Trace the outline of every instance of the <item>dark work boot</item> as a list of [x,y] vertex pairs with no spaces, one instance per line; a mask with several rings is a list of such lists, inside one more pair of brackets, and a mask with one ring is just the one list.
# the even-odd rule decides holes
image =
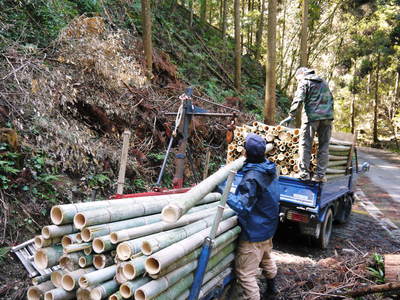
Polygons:
[[274,299],[274,295],[275,297],[278,293],[278,291],[276,285],[275,278],[271,279],[266,279],[266,286],[267,286],[265,291],[262,296],[263,296],[262,299],[265,300],[269,300]]

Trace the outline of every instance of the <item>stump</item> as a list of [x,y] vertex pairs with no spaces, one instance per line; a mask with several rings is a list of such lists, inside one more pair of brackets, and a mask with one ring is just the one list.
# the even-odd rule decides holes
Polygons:
[[385,272],[385,281],[388,282],[396,282],[400,281],[400,254],[386,254],[385,256],[384,254]]

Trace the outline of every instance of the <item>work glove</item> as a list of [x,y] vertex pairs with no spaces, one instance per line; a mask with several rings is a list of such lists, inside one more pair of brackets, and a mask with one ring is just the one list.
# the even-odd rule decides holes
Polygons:
[[288,123],[293,120],[293,117],[289,115],[288,117],[280,122],[279,125],[285,125],[283,124]]

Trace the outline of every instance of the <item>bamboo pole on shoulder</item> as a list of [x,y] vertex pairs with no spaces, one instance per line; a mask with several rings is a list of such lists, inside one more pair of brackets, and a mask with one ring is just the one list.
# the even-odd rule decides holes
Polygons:
[[180,219],[188,210],[194,206],[206,195],[212,191],[215,187],[226,179],[228,175],[231,170],[236,171],[240,169],[244,165],[245,158],[241,157],[235,161],[225,166],[220,169],[215,173],[204,180],[194,187],[189,191],[183,194],[179,200],[165,206],[162,210],[162,215],[163,221],[173,223]]
[[[207,237],[209,233],[209,229],[205,229],[195,234],[188,238],[178,242],[168,247],[163,249],[147,258],[145,265],[146,270],[150,273],[158,273],[162,269],[166,268],[177,260],[194,250],[202,244],[205,237]],[[220,223],[217,233],[217,236],[226,231],[236,226],[237,222],[237,217],[232,217]]]
[[[132,218],[160,213],[164,206],[168,205],[170,203],[175,203],[170,199],[164,199],[153,202],[149,201],[150,202],[137,203],[133,205],[126,205],[115,207],[110,207],[78,213],[73,218],[75,227],[81,229],[87,226],[108,223]],[[218,193],[208,193],[199,199],[198,204],[204,204],[217,201],[219,200],[221,195]]]

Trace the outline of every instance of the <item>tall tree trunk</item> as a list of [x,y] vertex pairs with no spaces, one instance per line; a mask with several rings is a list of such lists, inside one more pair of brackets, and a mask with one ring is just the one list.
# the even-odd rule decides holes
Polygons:
[[355,107],[356,97],[356,93],[353,93],[353,96],[351,102],[351,133],[354,134],[355,132]]
[[150,1],[152,0],[143,0],[141,2],[142,6],[142,10],[143,32],[143,41],[144,51],[146,62],[146,75],[149,79],[152,78],[152,67],[153,63],[152,52],[153,52],[152,47],[152,23],[151,14]]
[[262,39],[263,35],[264,24],[265,4],[266,0],[262,0],[261,11],[256,34],[256,47],[255,59],[258,60],[261,58]]
[[207,5],[207,0],[200,0],[200,25],[203,26],[204,26],[206,21]]
[[268,52],[267,57],[266,80],[266,88],[264,108],[264,122],[267,124],[275,124],[275,114],[276,92],[276,37],[277,15],[277,0],[269,0],[268,9],[268,29],[267,36]]
[[227,24],[227,4],[228,0],[222,0],[223,2],[222,20],[222,25],[221,27],[223,39],[225,40],[226,36]]
[[240,9],[240,0],[234,0],[234,15],[235,37],[235,69],[234,84],[236,89],[240,90],[241,86],[241,55],[242,51],[241,40]]
[[[307,67],[308,63],[308,47],[307,43],[308,33],[308,16],[309,0],[302,0],[302,20],[300,36],[300,67]],[[296,127],[300,127],[301,125],[301,108],[299,108],[296,115]]]
[[192,27],[193,23],[193,0],[189,0],[189,9],[190,13],[189,20],[189,26]]
[[377,62],[376,73],[375,89],[374,106],[374,111],[373,130],[373,143],[376,144],[379,142],[378,135],[378,115],[379,95],[379,90],[378,92],[379,86],[380,60],[381,54],[378,52]]
[[213,8],[213,5],[212,0],[209,0],[208,7],[209,5],[209,24],[212,24]]
[[286,0],[283,0],[282,4],[283,6],[283,20],[282,24],[281,43],[281,65],[280,72],[279,85],[282,89],[283,78],[284,68],[284,51],[285,43],[286,25],[286,13],[287,9]]
[[[242,28],[240,28],[241,38],[240,36],[241,40],[241,53],[243,53],[244,45],[244,35],[243,33],[244,29]],[[245,11],[245,0],[242,0],[241,3],[242,4],[241,7],[241,19],[244,19]]]
[[308,36],[308,16],[309,4],[309,0],[302,0],[302,20],[300,36],[300,67],[307,67],[308,63],[308,46],[307,42]]

